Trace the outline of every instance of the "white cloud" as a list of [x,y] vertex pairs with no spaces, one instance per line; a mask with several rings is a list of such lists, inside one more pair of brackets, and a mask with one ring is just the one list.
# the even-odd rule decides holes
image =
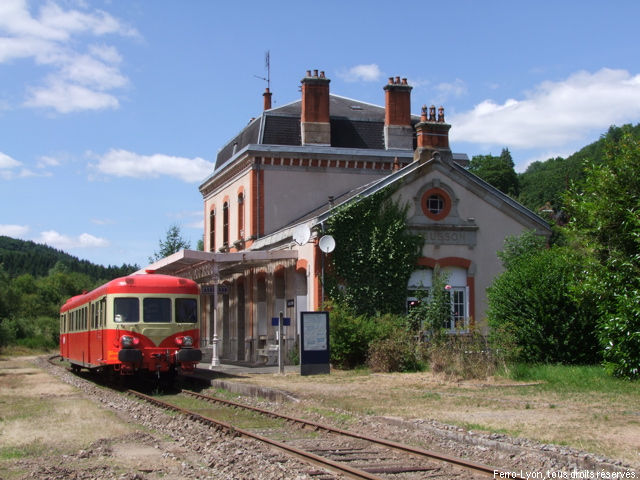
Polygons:
[[19,167],[21,164],[20,162],[5,154],[1,152],[0,153],[0,169],[10,169]]
[[215,164],[198,157],[192,159],[161,154],[143,155],[120,149],[113,149],[98,158],[97,170],[104,174],[122,177],[147,178],[156,178],[162,175],[174,177],[186,182],[195,182],[200,181],[213,172]]
[[435,90],[439,93],[439,102],[443,101],[448,98],[453,97],[459,97],[465,95],[467,92],[467,87],[464,81],[460,79],[456,79],[454,82],[448,83],[444,82],[439,84],[435,86]]
[[0,178],[7,180],[15,178],[19,178],[33,176],[35,175],[35,173],[26,168],[24,168],[22,163],[14,159],[8,155],[0,151]]
[[0,235],[7,236],[15,238],[24,238],[29,231],[29,227],[25,225],[0,224]]
[[77,237],[73,237],[61,234],[54,230],[41,232],[37,242],[46,244],[52,247],[64,250],[64,249],[79,248],[100,248],[109,246],[109,242],[105,239],[93,236],[87,233],[83,233]]
[[368,82],[377,81],[382,77],[382,72],[377,64],[361,64],[350,68],[346,71],[342,71],[337,73],[339,77],[348,82],[356,82],[361,81]]
[[38,161],[37,166],[39,168],[43,169],[49,167],[56,167],[61,165],[61,161],[56,158],[48,156],[41,156]]
[[[120,72],[119,65],[122,59],[115,47],[107,45],[89,45],[86,52],[78,51],[78,45],[85,45],[87,36],[101,37],[107,34],[127,36],[138,36],[137,32],[102,10],[81,11],[77,9],[64,10],[54,1],[49,1],[41,7],[36,15],[31,14],[26,0],[1,0],[0,5],[0,63],[22,58],[32,58],[34,62],[48,70],[44,78],[44,84],[37,86],[32,85],[27,88],[27,97],[24,105],[29,107],[52,108],[60,113],[68,113],[81,110],[92,110],[119,107],[117,97],[107,92],[127,85],[128,79]],[[77,42],[75,37],[83,35],[82,42]]]
[[108,108],[118,108],[119,102],[115,96],[79,85],[57,79],[51,79],[45,87],[34,87],[29,89],[28,99],[24,102],[26,106],[35,107],[50,107],[56,110],[60,113],[67,113],[84,110],[96,110]]
[[640,117],[640,75],[633,76],[625,70],[614,70],[604,68],[594,73],[580,71],[559,82],[544,82],[525,94],[523,99],[509,99],[500,104],[490,100],[486,100],[475,106],[473,110],[452,116],[451,122],[454,126],[451,131],[451,141],[463,141],[487,145],[506,146],[514,148],[563,147],[569,143],[584,140],[595,130],[604,131],[611,125],[637,121]]

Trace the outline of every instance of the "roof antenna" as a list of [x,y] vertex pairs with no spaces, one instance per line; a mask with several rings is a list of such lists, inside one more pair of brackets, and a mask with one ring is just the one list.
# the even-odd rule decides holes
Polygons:
[[261,79],[267,82],[267,87],[270,91],[270,51],[265,52],[265,67],[267,71],[267,77],[257,76],[259,75],[254,75],[254,77]]

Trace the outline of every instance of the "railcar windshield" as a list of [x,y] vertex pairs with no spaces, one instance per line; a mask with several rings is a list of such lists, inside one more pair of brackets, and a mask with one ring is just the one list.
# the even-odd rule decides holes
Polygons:
[[176,298],[175,303],[175,319],[176,323],[197,323],[197,301],[192,298]]
[[139,299],[131,297],[114,298],[114,321],[117,323],[135,323],[139,322]]
[[171,323],[171,298],[161,298],[151,297],[143,299],[143,321],[146,323]]

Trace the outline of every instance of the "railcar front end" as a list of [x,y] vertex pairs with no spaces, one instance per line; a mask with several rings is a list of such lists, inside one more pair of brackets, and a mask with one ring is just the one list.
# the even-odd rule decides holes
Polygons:
[[60,347],[61,356],[77,368],[81,367],[128,375],[138,372],[148,372],[156,374],[174,374],[177,370],[192,371],[203,356],[197,347],[199,340],[200,299],[198,285],[193,281],[177,277],[153,274],[142,274],[115,279],[91,292],[70,299],[61,309],[61,324]]

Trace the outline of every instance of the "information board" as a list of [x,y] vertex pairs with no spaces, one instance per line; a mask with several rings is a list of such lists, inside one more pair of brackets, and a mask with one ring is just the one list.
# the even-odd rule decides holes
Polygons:
[[301,375],[324,374],[330,373],[330,369],[329,362],[330,358],[329,341],[329,312],[301,312],[301,347],[300,357],[301,365]]

